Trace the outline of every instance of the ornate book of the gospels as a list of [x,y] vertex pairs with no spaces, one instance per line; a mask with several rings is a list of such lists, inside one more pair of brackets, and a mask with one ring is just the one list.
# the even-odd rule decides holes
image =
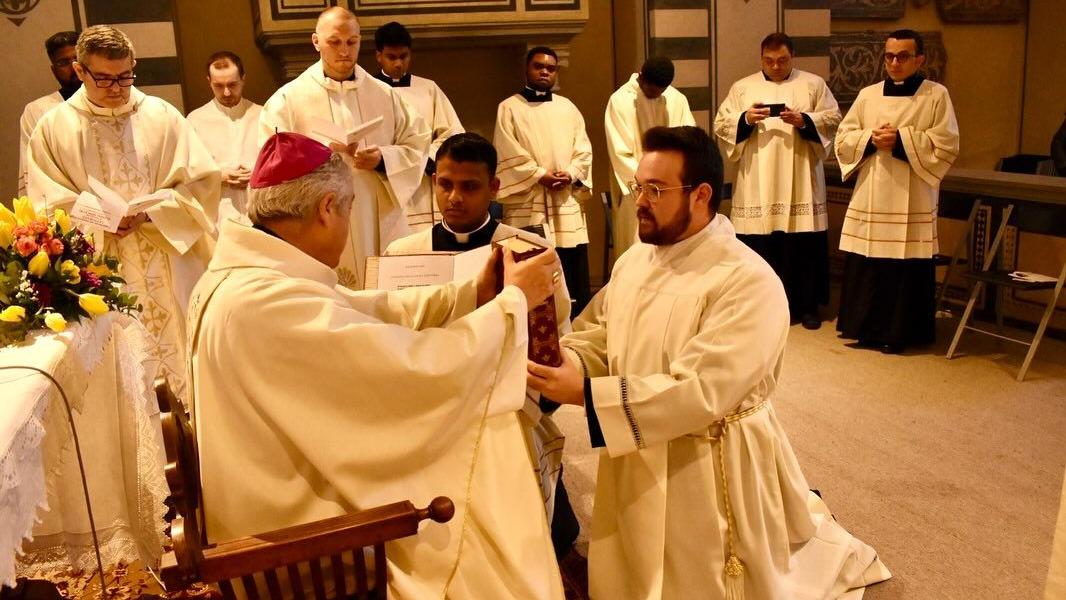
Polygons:
[[[554,294],[542,303],[529,309],[528,318],[528,334],[529,338],[528,359],[543,365],[555,367],[562,365],[562,359]],[[516,236],[494,242],[494,245],[510,249],[516,261],[521,261],[537,255],[547,249],[528,240]],[[498,272],[497,280],[502,288],[502,272]],[[498,268],[502,271],[502,262]]]

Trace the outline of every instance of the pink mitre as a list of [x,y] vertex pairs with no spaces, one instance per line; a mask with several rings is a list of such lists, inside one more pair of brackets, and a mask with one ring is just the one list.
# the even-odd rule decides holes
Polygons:
[[299,133],[279,132],[270,137],[263,146],[258,156],[248,186],[257,189],[276,185],[297,179],[310,173],[330,160],[333,152],[321,143]]

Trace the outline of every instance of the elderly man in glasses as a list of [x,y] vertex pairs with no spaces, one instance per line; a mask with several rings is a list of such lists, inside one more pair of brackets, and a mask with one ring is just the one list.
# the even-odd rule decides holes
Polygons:
[[879,349],[886,353],[898,353],[909,346],[931,344],[935,337],[935,269],[932,257],[938,252],[937,211],[939,184],[959,153],[959,131],[949,93],[943,85],[925,79],[919,72],[924,60],[924,44],[921,35],[912,30],[897,30],[887,37],[884,54],[887,79],[862,90],[839,127],[836,139],[836,153],[844,179],[858,175],[842,229],[840,247],[846,254],[845,273],[837,328],[845,338],[858,340],[853,346]]
[[38,210],[70,209],[81,192],[97,193],[90,185],[91,177],[128,201],[157,192],[165,192],[165,200],[143,212],[124,217],[115,233],[100,233],[97,247],[120,258],[128,292],[135,295],[142,306],[141,319],[154,337],[156,357],[160,360],[162,371],[182,396],[185,388],[185,315],[188,296],[208,262],[220,189],[220,172],[204,146],[174,107],[133,87],[136,61],[133,45],[125,34],[110,26],[93,26],[83,31],[77,43],[74,69],[84,86],[67,101],[43,116],[30,139],[27,161],[29,195]]
[[81,84],[72,66],[75,58],[75,46],[79,35],[72,31],[63,31],[52,35],[45,42],[45,48],[49,58],[52,73],[60,86],[59,90],[38,98],[26,105],[20,119],[20,134],[18,186],[18,196],[24,195],[26,190],[26,169],[25,158],[29,140],[37,123],[46,112],[70,98],[79,88]]

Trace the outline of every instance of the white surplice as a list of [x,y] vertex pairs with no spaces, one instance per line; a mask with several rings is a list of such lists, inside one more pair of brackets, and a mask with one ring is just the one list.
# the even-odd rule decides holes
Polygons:
[[64,100],[60,92],[56,91],[36,99],[26,105],[19,121],[20,134],[19,157],[19,165],[17,189],[18,196],[24,196],[26,192],[27,175],[26,158],[29,141],[37,123],[44,114],[56,106],[62,104]]
[[[251,171],[255,164],[259,150],[258,137],[261,106],[243,98],[235,107],[226,107],[214,99],[189,113],[187,120],[211,154],[218,166],[223,169],[233,169],[244,167]],[[247,186],[234,186],[222,183],[219,224],[234,212],[245,214]]]
[[[436,83],[429,79],[411,75],[410,86],[394,88],[396,92],[420,114],[430,129],[431,139],[428,151],[428,160],[434,160],[441,145],[447,138],[465,131],[450,101]],[[432,188],[432,180],[430,176],[424,175],[407,208],[407,221],[411,231],[422,231],[441,221],[441,217],[435,206]]]
[[641,141],[644,132],[655,126],[692,126],[696,124],[686,97],[674,87],[668,86],[659,98],[649,99],[642,92],[637,81],[638,74],[634,73],[629,80],[611,95],[605,113],[605,127],[608,151],[620,200],[613,202],[615,252],[618,257],[631,245],[637,241],[637,227],[635,201],[629,186],[632,182],[642,154]]
[[[874,258],[930,258],[939,251],[937,231],[937,208],[940,182],[958,156],[959,148],[959,130],[949,93],[943,85],[925,79],[912,96],[885,96],[885,82],[880,82],[862,89],[839,126],[835,142],[843,180],[858,174],[841,233],[840,250]],[[867,146],[872,137],[872,131],[886,123],[897,128],[907,161],[894,157],[891,151],[880,150],[867,155]]]
[[[502,436],[496,441],[509,447],[498,457],[478,443],[503,423],[515,428],[525,386],[527,331],[525,298],[517,288],[508,287],[494,300],[476,309],[475,282],[388,292],[354,292],[339,285],[336,272],[280,239],[237,222],[225,222],[212,263],[194,293],[189,312],[193,347],[190,354],[208,539],[226,540],[405,500],[422,507],[438,495],[454,501],[456,514],[448,524],[424,524],[417,535],[388,543],[390,598],[407,599],[562,598],[562,588],[543,510],[521,437]],[[493,472],[491,482],[475,476],[483,467]]]
[[[506,454],[516,449],[509,438],[524,436],[526,446],[545,507],[548,523],[552,521],[554,509],[555,492],[561,472],[565,438],[550,415],[543,413],[539,407],[540,394],[527,387],[525,403],[520,414],[520,423],[495,417],[489,421],[500,420],[499,426],[488,427],[482,441],[482,451],[499,458],[495,465],[479,463],[475,478],[489,482],[496,478],[492,466],[509,470],[523,461],[518,456]],[[429,228],[393,242],[387,249],[386,255],[428,253],[433,251],[432,233],[434,229]],[[570,332],[570,297],[564,280],[560,278],[559,287],[555,292],[556,317],[560,336]],[[515,236],[530,240],[539,245],[551,245],[548,241],[530,232],[510,227],[500,223],[491,237],[494,242]],[[524,493],[523,489],[513,493]]]
[[209,153],[181,115],[172,105],[132,88],[129,103],[113,110],[92,105],[81,88],[67,102],[43,115],[31,139],[28,156],[28,193],[37,209],[50,213],[58,207],[69,211],[80,192],[90,191],[88,179],[92,176],[127,199],[167,189],[171,198],[147,210],[150,220],[123,238],[102,232],[102,251],[119,256],[126,291],[135,295],[143,308],[137,317],[154,336],[156,357],[162,362],[161,368],[180,398],[185,399],[185,313],[190,292],[208,263],[215,230],[221,175]]
[[405,210],[422,181],[430,135],[425,122],[397,92],[356,66],[353,79],[340,82],[324,76],[322,61],[318,61],[295,79],[281,87],[264,105],[260,120],[260,145],[278,130],[301,133],[328,145],[329,139],[312,132],[314,118],[330,121],[350,130],[363,123],[383,116],[383,122],[365,137],[360,146],[378,145],[383,157],[383,171],[352,169],[355,192],[355,202],[352,209],[350,239],[337,270],[342,284],[353,289],[361,289],[366,257],[377,255],[392,241],[409,233]]
[[[616,262],[610,281],[574,323],[574,332],[562,340],[590,380],[592,403],[606,446],[600,455],[589,555],[590,589],[592,598],[618,599],[724,598],[727,586],[724,566],[731,547],[745,566],[743,597],[753,600],[825,600],[889,577],[873,550],[844,531],[816,498],[809,498],[809,488],[771,403],[778,382],[789,324],[787,302],[780,280],[765,262],[736,238],[729,220],[718,214],[709,226],[687,239],[669,246],[635,245]],[[727,526],[726,497],[734,519]]]
[[[837,103],[822,77],[794,68],[788,77],[780,82],[769,81],[761,71],[735,82],[715,117],[714,132],[725,150],[725,158],[740,163],[733,192],[730,220],[739,234],[769,234],[775,231],[791,233],[825,231],[828,225],[823,161],[831,155],[834,136],[841,117]],[[738,125],[744,113],[757,101],[765,104],[784,103],[793,111],[804,113],[810,118],[817,141],[804,138],[799,130],[776,117],[771,117],[756,124],[750,136],[738,142]]]
[[[546,236],[556,247],[569,248],[590,242],[581,201],[590,197],[592,186],[592,148],[581,113],[570,100],[555,93],[550,101],[531,103],[518,93],[499,103],[493,142],[499,155],[497,174],[501,182],[497,200],[503,205],[503,223],[518,228],[543,224]],[[549,171],[566,171],[575,183],[582,182],[583,186],[571,185],[559,190],[550,190],[537,181]]]

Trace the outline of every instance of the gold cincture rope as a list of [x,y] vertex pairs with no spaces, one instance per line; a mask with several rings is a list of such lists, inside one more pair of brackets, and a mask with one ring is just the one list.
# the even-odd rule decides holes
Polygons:
[[692,435],[699,438],[708,439],[713,443],[718,441],[719,449],[719,468],[721,480],[721,492],[727,520],[727,531],[728,553],[724,568],[726,589],[726,600],[744,600],[744,580],[745,568],[736,551],[735,528],[735,521],[731,503],[726,472],[726,446],[724,442],[728,431],[728,425],[753,415],[765,407],[767,401],[763,399],[748,409],[729,414],[724,418],[714,423],[708,430],[708,434]]

